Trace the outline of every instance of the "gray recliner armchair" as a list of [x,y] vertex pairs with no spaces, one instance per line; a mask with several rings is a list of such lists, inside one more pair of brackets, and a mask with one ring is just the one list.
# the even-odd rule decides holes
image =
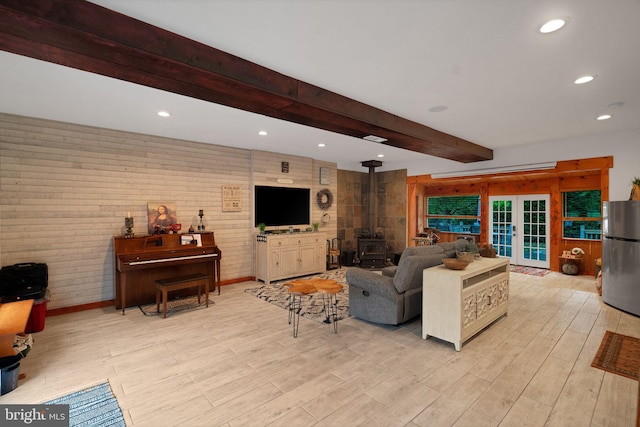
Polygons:
[[431,246],[407,247],[403,253],[397,267],[390,267],[384,270],[382,274],[362,269],[352,268],[346,272],[346,277],[349,287],[349,309],[350,315],[365,320],[377,323],[395,325],[403,323],[421,314],[422,308],[422,273],[424,269],[442,264],[442,259],[446,257],[455,257],[455,249],[453,243],[445,243]]

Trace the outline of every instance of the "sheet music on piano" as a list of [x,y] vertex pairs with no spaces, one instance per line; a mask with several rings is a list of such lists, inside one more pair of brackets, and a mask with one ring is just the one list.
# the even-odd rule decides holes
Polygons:
[[180,237],[181,241],[181,245],[195,245],[198,247],[202,247],[202,239],[201,234],[197,233],[198,234],[181,234]]

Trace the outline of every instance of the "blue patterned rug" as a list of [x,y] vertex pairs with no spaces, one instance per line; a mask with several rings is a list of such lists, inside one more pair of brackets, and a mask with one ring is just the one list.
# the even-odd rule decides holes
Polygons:
[[123,415],[120,407],[111,390],[109,383],[105,382],[92,387],[69,394],[44,403],[53,405],[56,404],[69,405],[69,426],[125,426]]

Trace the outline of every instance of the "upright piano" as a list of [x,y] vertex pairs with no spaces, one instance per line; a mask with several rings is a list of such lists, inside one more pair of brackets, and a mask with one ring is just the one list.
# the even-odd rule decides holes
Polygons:
[[116,309],[122,309],[123,316],[126,307],[155,303],[155,280],[188,274],[201,273],[208,275],[214,291],[216,286],[220,295],[220,270],[221,250],[216,246],[213,232],[199,233],[200,239],[187,239],[185,234],[165,234],[128,238],[118,236],[114,238],[115,268],[115,301]]

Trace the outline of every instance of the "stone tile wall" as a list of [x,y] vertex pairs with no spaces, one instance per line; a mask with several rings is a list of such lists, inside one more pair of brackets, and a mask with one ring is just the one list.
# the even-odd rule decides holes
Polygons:
[[[387,241],[387,249],[388,257],[392,258],[393,253],[402,252],[406,246],[407,186],[406,181],[407,175],[405,169],[396,171],[382,172],[376,172],[377,186],[377,223],[374,229],[381,228]],[[337,235],[342,241],[343,250],[352,251],[357,249],[357,239],[363,228],[368,228],[368,213],[369,181],[368,172],[359,172],[338,170],[338,188],[337,193],[338,206]]]

